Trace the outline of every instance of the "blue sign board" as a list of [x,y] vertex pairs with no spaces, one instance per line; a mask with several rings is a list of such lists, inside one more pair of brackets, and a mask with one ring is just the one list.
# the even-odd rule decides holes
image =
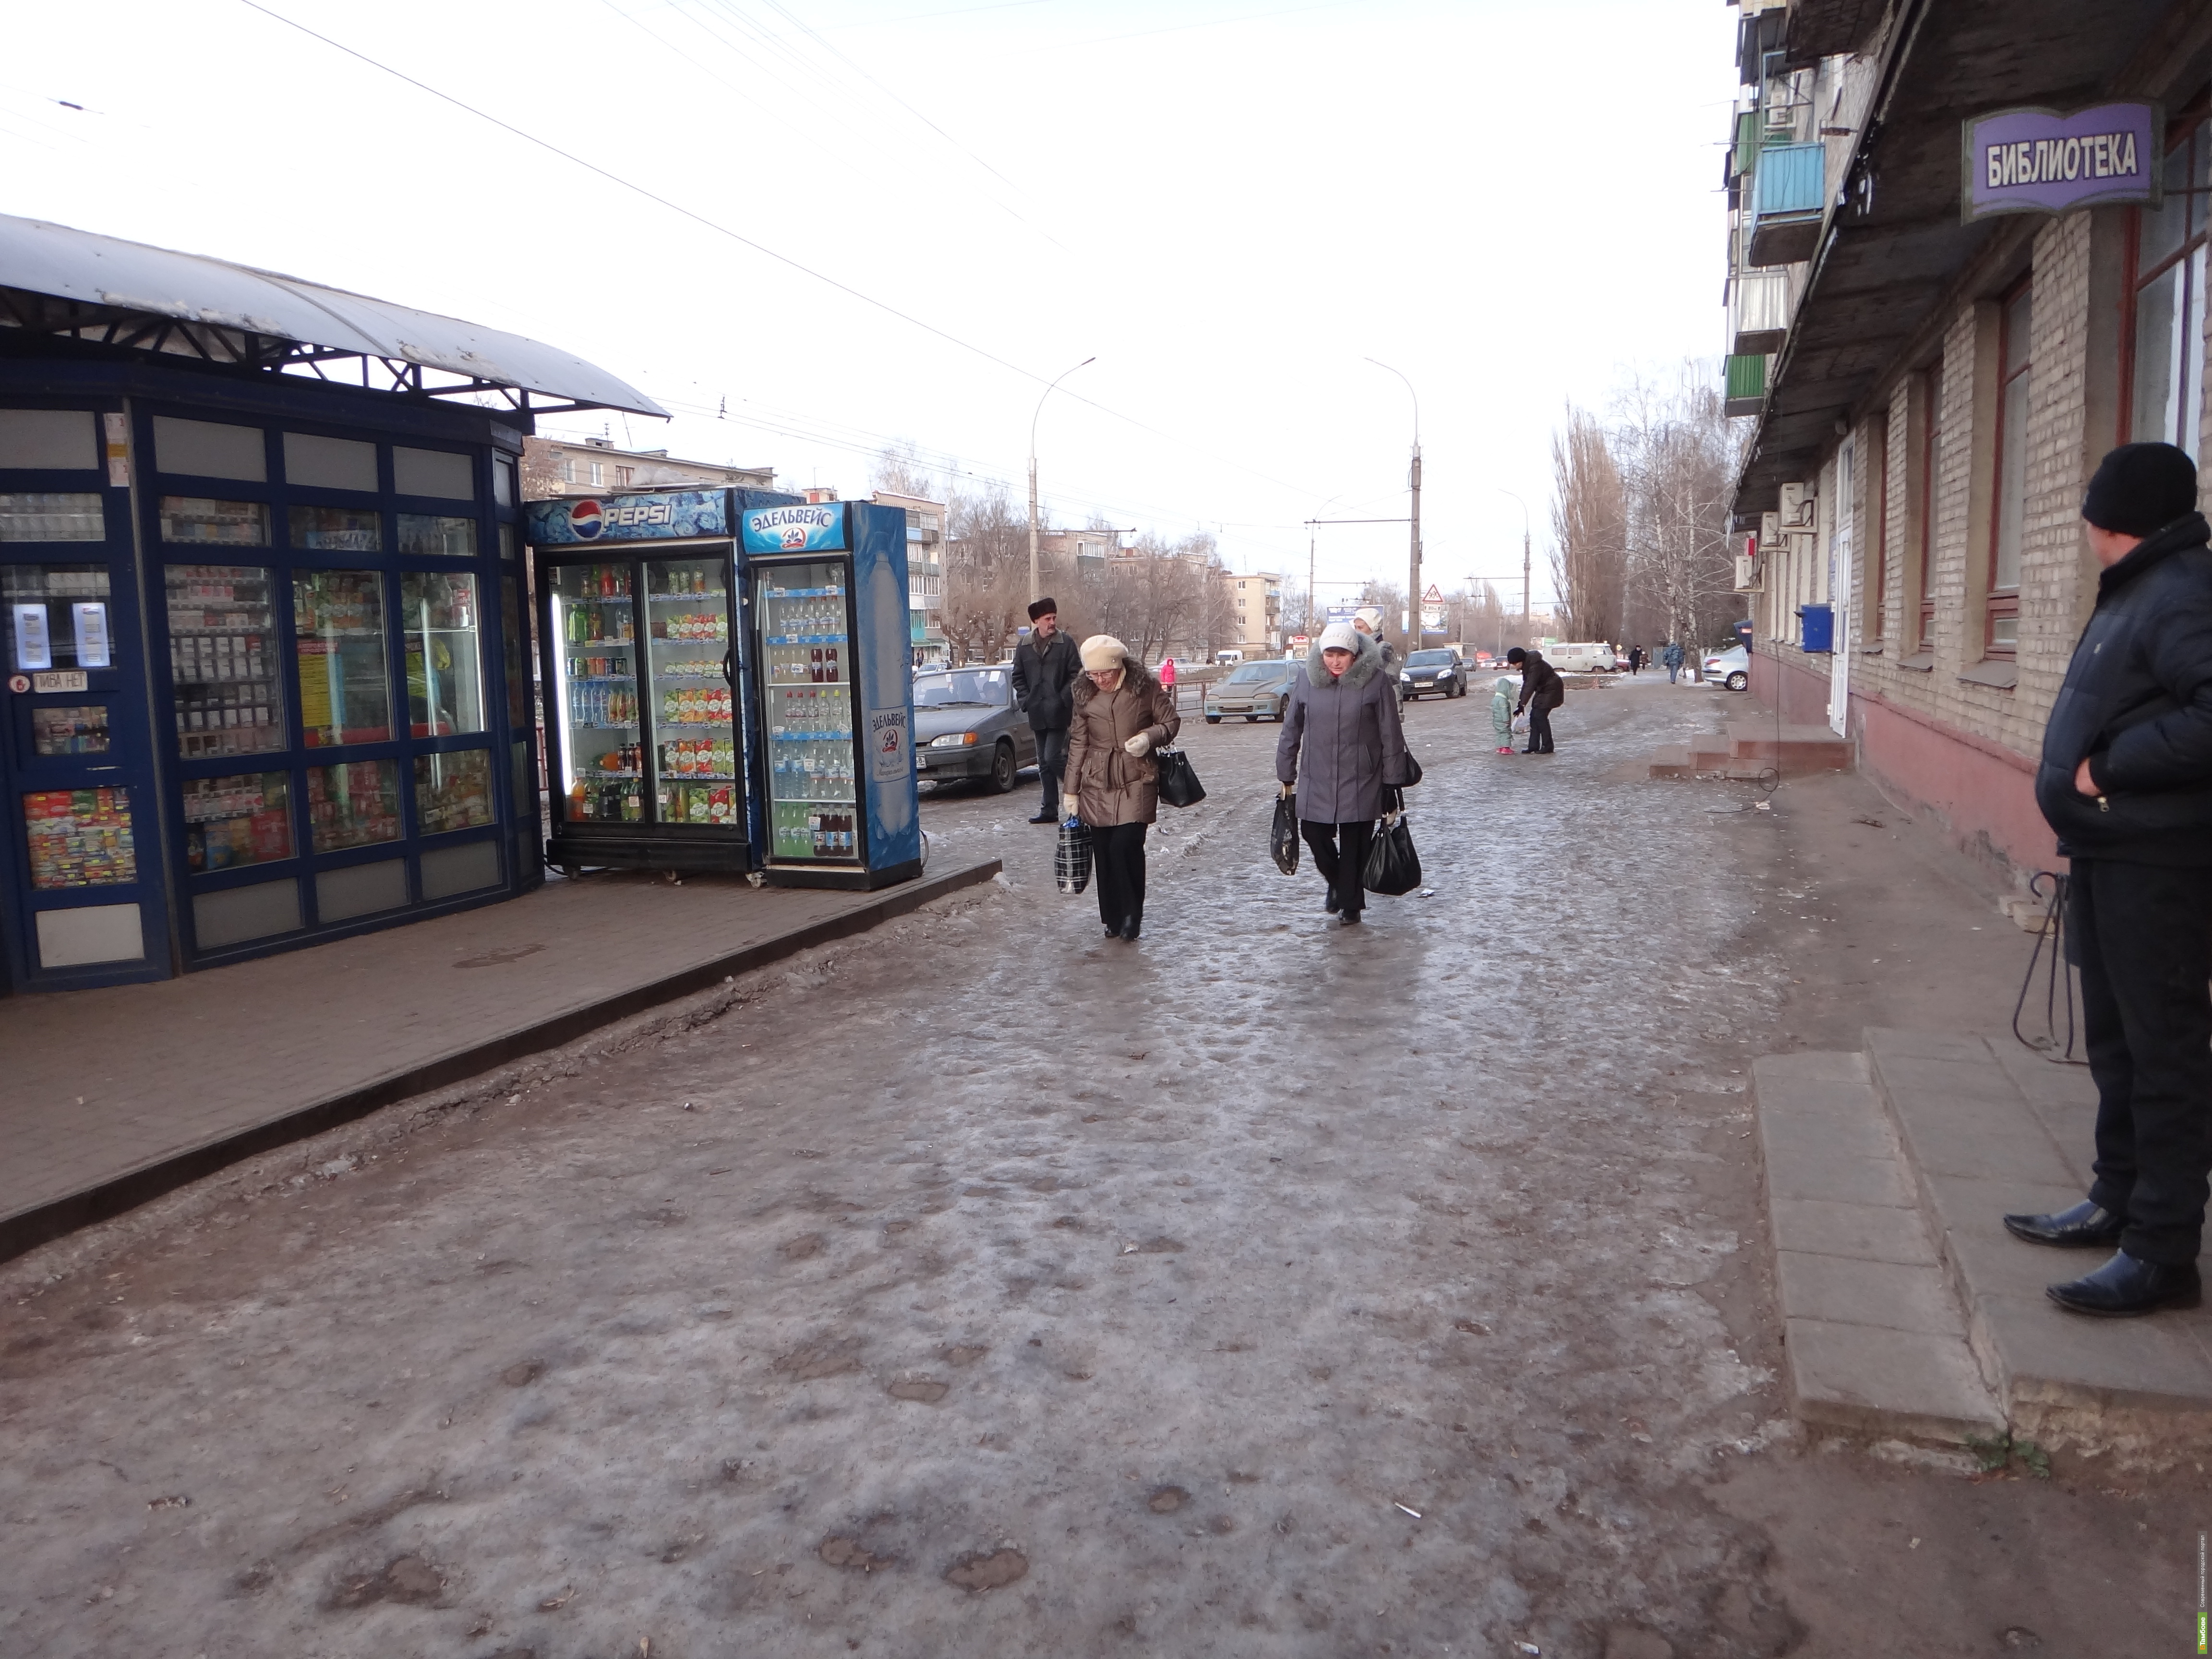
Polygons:
[[726,491],[711,490],[554,500],[531,503],[527,520],[527,538],[533,546],[553,546],[730,535],[731,532]]
[[2087,205],[2131,202],[2155,206],[2160,203],[2165,123],[2160,107],[2154,103],[2126,102],[2096,106],[2069,113],[2037,106],[1998,111],[1966,121],[1963,134],[1965,189],[1962,192],[1962,219],[1966,222],[2007,213],[2057,214]]
[[842,503],[785,505],[757,508],[744,514],[744,548],[750,553],[792,553],[846,550],[846,507]]

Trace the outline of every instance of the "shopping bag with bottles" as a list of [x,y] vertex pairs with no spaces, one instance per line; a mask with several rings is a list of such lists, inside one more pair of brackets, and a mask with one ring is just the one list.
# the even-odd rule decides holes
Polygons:
[[1078,896],[1085,891],[1092,873],[1093,849],[1088,829],[1077,817],[1071,816],[1061,824],[1055,853],[1055,874],[1058,889],[1063,895]]

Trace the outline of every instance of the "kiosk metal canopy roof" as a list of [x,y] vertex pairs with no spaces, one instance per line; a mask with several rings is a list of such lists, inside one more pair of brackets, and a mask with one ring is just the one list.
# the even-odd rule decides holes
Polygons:
[[447,398],[495,393],[510,406],[541,415],[566,409],[606,408],[660,416],[667,412],[635,388],[580,358],[523,337],[253,267],[105,236],[48,222],[0,214],[0,326],[224,364],[305,375],[398,392]]

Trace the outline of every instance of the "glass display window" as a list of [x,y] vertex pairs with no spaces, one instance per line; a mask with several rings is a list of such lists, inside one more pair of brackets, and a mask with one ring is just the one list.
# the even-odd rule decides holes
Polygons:
[[628,565],[556,565],[550,573],[551,627],[564,646],[556,660],[556,684],[549,692],[547,718],[558,725],[562,814],[576,822],[641,822],[644,817],[642,741],[635,667],[635,630]]
[[121,787],[31,793],[21,798],[34,890],[51,890],[131,884],[137,880],[128,789]]
[[406,514],[398,514],[399,553],[405,556],[474,557],[477,551],[477,522],[471,518]]
[[0,543],[101,541],[106,537],[102,496],[95,492],[74,493],[29,492],[0,494]]
[[294,572],[294,623],[303,739],[307,747],[325,747],[388,740],[392,737],[382,578],[374,571],[301,571]]
[[850,678],[852,667],[842,563],[827,562],[774,566],[762,583],[758,621],[768,738],[772,854],[783,860],[853,860],[860,855],[859,775]]
[[646,568],[647,645],[652,680],[647,705],[652,718],[655,816],[659,822],[729,828],[739,823],[738,780],[739,758],[728,641],[728,558],[721,556],[648,562]]
[[409,573],[401,580],[410,730],[416,738],[472,733],[486,730],[481,655],[478,579],[472,574]]
[[111,746],[107,709],[105,704],[95,705],[37,707],[32,710],[33,744],[34,754],[43,757],[106,753]]
[[305,776],[313,849],[319,854],[392,842],[401,838],[398,763],[389,759],[348,763],[309,769]]
[[283,771],[184,780],[182,788],[183,816],[186,828],[186,864],[196,873],[288,859],[294,854],[289,779]]
[[187,757],[241,755],[281,750],[287,746],[275,643],[270,572],[264,568],[173,564],[164,570],[174,726],[179,753]]
[[160,497],[158,514],[161,538],[167,543],[260,547],[270,545],[269,507],[265,503],[173,496]]
[[491,824],[495,820],[490,753],[482,749],[421,756],[415,757],[416,824],[420,834],[436,834]]
[[107,668],[114,664],[109,605],[110,577],[105,565],[0,565],[0,605],[4,605],[9,661],[15,670],[27,672],[72,668]]
[[374,553],[382,551],[382,514],[374,508],[293,505],[287,514],[291,547],[305,550]]

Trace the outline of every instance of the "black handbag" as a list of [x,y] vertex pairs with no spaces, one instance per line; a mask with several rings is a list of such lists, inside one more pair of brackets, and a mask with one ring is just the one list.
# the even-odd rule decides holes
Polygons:
[[1285,875],[1295,875],[1298,867],[1301,842],[1295,796],[1285,794],[1278,797],[1270,836],[1270,853],[1275,865]]
[[1368,891],[1387,896],[1401,896],[1421,886],[1422,872],[1406,815],[1401,811],[1391,811],[1377,823],[1362,874],[1362,884]]
[[1093,850],[1089,829],[1073,816],[1061,824],[1055,852],[1055,879],[1060,891],[1066,896],[1079,896],[1085,890],[1093,872]]
[[1403,787],[1414,787],[1422,783],[1424,774],[1418,758],[1408,750],[1406,758],[1406,776]]
[[1179,808],[1187,808],[1206,799],[1206,792],[1185,753],[1172,746],[1153,750],[1159,797],[1169,805]]

